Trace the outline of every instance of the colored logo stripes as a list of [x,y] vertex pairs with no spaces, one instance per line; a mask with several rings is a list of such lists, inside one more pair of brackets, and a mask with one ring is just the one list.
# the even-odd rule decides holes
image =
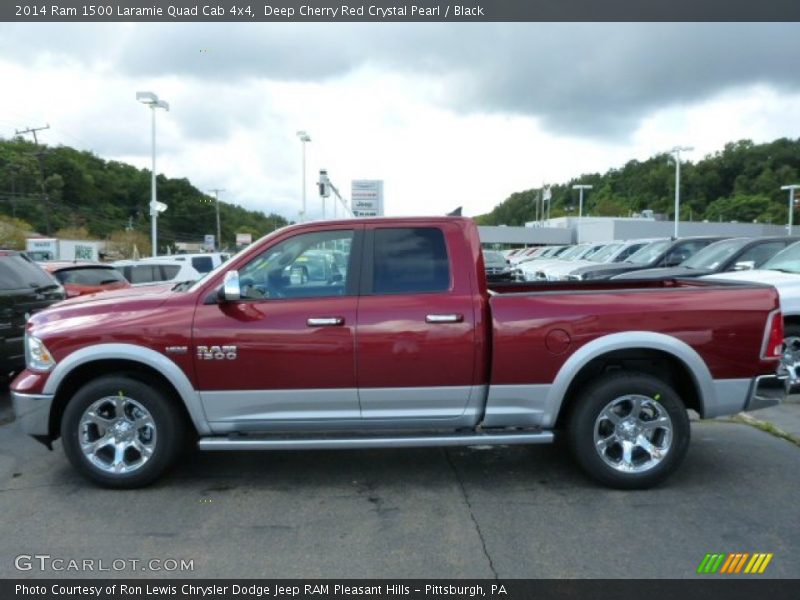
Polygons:
[[748,574],[759,574],[764,573],[773,556],[773,553],[742,553],[712,554],[710,553],[705,555],[697,569],[697,574],[737,574],[741,573]]

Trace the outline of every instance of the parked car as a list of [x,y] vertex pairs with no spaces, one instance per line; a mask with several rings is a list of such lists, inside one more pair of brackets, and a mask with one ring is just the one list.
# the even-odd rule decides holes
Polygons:
[[291,279],[292,283],[298,284],[314,284],[323,283],[330,284],[343,282],[344,276],[337,264],[337,260],[332,251],[315,250],[306,252],[296,258],[291,264],[286,266],[284,270],[284,275]]
[[574,246],[566,245],[561,246],[546,246],[536,248],[526,255],[517,260],[512,260],[512,265],[519,266],[524,263],[538,260],[553,259],[559,257]]
[[[785,393],[775,370],[782,351],[782,324],[777,293],[772,287],[703,281],[487,284],[480,263],[480,241],[474,220],[433,216],[429,218],[374,218],[302,223],[272,232],[191,286],[104,300],[104,294],[70,300],[30,318],[26,369],[11,385],[18,426],[47,445],[58,436],[73,467],[90,480],[109,487],[132,488],[154,481],[176,460],[186,438],[196,439],[201,450],[265,450],[529,444],[553,442],[556,429],[566,431],[567,446],[587,473],[607,485],[623,488],[647,488],[667,478],[682,462],[691,438],[687,408],[707,418],[775,405]],[[284,276],[284,269],[303,254],[337,242],[349,242],[347,277],[341,282],[300,283]]]
[[561,266],[568,263],[572,264],[580,261],[589,259],[598,253],[610,244],[607,242],[584,243],[577,246],[577,251],[568,255],[567,252],[551,260],[545,260],[532,263],[522,267],[523,276],[525,280],[529,281],[544,280],[557,280],[549,275],[549,269],[555,266]]
[[483,250],[484,270],[486,275],[487,281],[491,282],[506,281],[517,281],[516,271],[501,253],[488,250]]
[[638,270],[615,276],[613,279],[650,279],[684,277],[696,277],[723,272],[756,269],[789,245],[799,240],[798,237],[782,237],[748,238],[736,238],[718,241],[703,248],[690,258],[677,266]]
[[91,262],[49,261],[40,263],[43,269],[55,277],[64,288],[68,298],[76,296],[130,287],[130,283],[125,278],[120,271],[111,265]]
[[165,260],[149,259],[140,260],[119,260],[110,264],[120,271],[123,275],[134,287],[169,282],[194,281],[200,279],[202,275],[187,261]]
[[723,272],[704,277],[702,279],[758,283],[772,285],[779,293],[784,323],[785,346],[786,352],[784,358],[785,365],[789,368],[800,364],[800,242],[795,242],[761,265],[759,269],[734,272]]
[[143,262],[162,261],[171,261],[181,263],[187,263],[199,273],[204,274],[209,272],[230,258],[229,253],[196,253],[192,254],[182,254],[166,255],[154,257],[147,257],[139,260]]
[[22,370],[25,366],[24,340],[25,326],[28,316],[45,308],[56,302],[65,298],[64,289],[57,281],[22,253],[11,250],[0,250],[0,378],[5,378],[8,374]]
[[676,266],[692,257],[695,253],[710,244],[725,238],[717,236],[713,237],[690,237],[673,240],[660,240],[647,245],[632,255],[624,262],[583,267],[568,274],[570,280],[589,280],[608,279],[616,275],[633,271],[663,267],[671,267]]
[[600,250],[592,254],[587,258],[577,260],[553,265],[547,268],[546,272],[548,280],[568,280],[568,275],[577,269],[587,266],[592,266],[598,264],[609,264],[622,262],[653,240],[627,240],[608,244]]

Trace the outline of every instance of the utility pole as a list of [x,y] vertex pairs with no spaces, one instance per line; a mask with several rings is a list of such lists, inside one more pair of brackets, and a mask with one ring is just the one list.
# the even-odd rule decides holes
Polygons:
[[225,189],[214,188],[209,191],[215,193],[216,203],[216,224],[217,234],[216,243],[217,251],[221,251],[222,247],[221,240],[221,225],[220,221],[219,200],[219,193],[225,191]]
[[790,236],[792,235],[793,222],[793,216],[795,200],[795,190],[800,189],[800,185],[796,184],[781,186],[781,190],[789,191],[788,212],[787,235]]
[[675,203],[674,238],[678,239],[679,233],[680,209],[680,168],[681,152],[688,152],[694,150],[694,147],[684,146],[676,146],[669,150],[669,153],[674,156],[676,169],[675,176]]
[[[40,174],[40,184],[45,216],[46,228],[46,232],[48,236],[51,234],[51,227],[49,199],[46,192],[45,185],[44,156],[47,154],[43,151],[37,151],[35,154],[39,162]],[[15,130],[16,135],[23,136],[21,135],[32,134],[35,146],[39,148],[37,132],[49,129],[49,123],[44,126],[33,128],[29,127],[23,130]]]
[[589,190],[593,188],[593,186],[588,184],[577,184],[572,186],[573,189],[579,189],[579,210],[577,226],[577,243],[581,243],[581,231],[582,213],[584,194],[584,190]]
[[151,222],[152,256],[157,257],[157,219],[159,211],[167,209],[166,205],[157,201],[156,149],[156,109],[159,108],[169,111],[169,103],[160,99],[156,94],[146,91],[136,93],[136,100],[151,108],[151,159],[152,163],[151,174],[151,197],[150,208]]
[[301,142],[302,146],[302,208],[300,212],[300,222],[306,221],[306,143],[311,141],[310,135],[305,131],[302,130],[295,133]]
[[47,130],[51,127],[47,124],[42,127],[32,128],[28,128],[24,130],[15,130],[16,135],[24,135],[29,133],[33,135],[35,145],[39,146],[38,145],[37,131]]

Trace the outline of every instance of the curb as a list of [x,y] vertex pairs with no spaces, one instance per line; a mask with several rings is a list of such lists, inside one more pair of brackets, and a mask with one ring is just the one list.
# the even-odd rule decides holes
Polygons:
[[800,447],[800,438],[779,428],[770,422],[757,419],[749,414],[742,412],[730,418],[730,422],[740,423],[748,425],[758,429],[776,437],[783,439]]

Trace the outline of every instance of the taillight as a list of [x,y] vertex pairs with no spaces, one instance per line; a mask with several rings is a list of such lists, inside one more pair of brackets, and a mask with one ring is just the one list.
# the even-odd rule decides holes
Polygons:
[[783,351],[784,336],[782,315],[780,310],[775,310],[769,315],[766,327],[761,356],[762,360],[776,360],[782,357]]

